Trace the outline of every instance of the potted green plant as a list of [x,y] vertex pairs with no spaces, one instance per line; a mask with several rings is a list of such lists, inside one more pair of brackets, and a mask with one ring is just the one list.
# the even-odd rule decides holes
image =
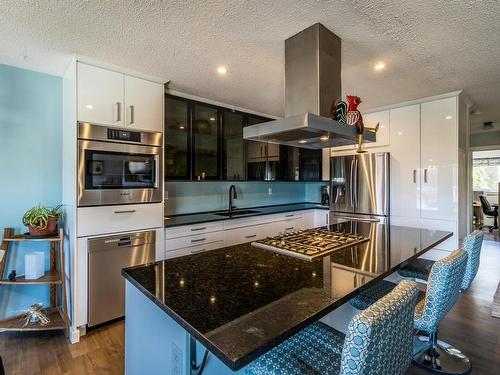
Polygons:
[[46,207],[39,204],[39,205],[31,208],[24,214],[22,220],[24,225],[26,225],[29,229],[29,235],[46,235],[51,234],[56,232],[59,218],[60,218],[62,211],[62,204],[55,207]]

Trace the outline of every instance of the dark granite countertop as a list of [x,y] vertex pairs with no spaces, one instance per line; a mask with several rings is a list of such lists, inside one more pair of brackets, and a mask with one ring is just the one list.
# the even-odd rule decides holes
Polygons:
[[164,227],[171,227],[209,222],[243,218],[278,213],[314,209],[323,209],[328,210],[329,206],[323,206],[318,203],[307,203],[299,203],[265,206],[240,208],[237,210],[254,210],[258,212],[245,215],[241,215],[230,217],[217,215],[217,213],[223,213],[228,211],[219,211],[174,215],[168,216],[164,218]]
[[[344,230],[361,234],[370,238],[370,242],[337,251],[321,259],[309,262],[252,247],[249,243],[215,250],[205,253],[176,258],[122,270],[122,275],[185,329],[190,334],[233,370],[238,370],[313,322],[324,316],[379,280],[386,277],[406,263],[450,237],[453,233],[405,227],[392,226],[380,223],[347,221],[329,226],[333,230]],[[352,279],[355,274],[362,274],[368,282],[363,286],[346,288],[347,282],[338,283],[339,277]]]

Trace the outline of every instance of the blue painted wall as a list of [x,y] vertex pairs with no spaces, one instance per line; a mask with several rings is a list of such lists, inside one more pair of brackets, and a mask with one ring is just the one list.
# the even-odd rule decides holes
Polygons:
[[[62,165],[62,78],[0,64],[0,228],[14,227],[17,233],[27,230],[23,226],[21,220],[23,213],[32,206],[39,203],[50,206],[60,204],[62,196],[61,177]],[[0,286],[0,319],[18,313],[35,302],[48,303],[48,288],[44,286]],[[12,246],[6,270],[16,269],[18,274],[24,273],[24,255],[31,251],[49,248],[46,244],[29,245],[24,244]],[[46,266],[48,269],[48,256],[46,256]]]
[[[202,182],[167,182],[165,186],[166,193],[165,208],[165,214],[169,215],[202,212],[228,209],[228,191],[231,184],[236,186],[238,198],[234,203],[238,208],[305,202],[311,202],[316,203],[320,202],[320,186],[327,182],[310,182],[306,183],[294,182],[228,182],[204,181]],[[273,191],[269,195],[269,189]]]

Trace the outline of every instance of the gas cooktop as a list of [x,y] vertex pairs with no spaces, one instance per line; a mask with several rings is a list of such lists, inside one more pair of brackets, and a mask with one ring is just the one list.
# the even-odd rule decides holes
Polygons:
[[337,250],[367,242],[370,239],[357,234],[336,231],[332,231],[325,229],[310,229],[284,233],[274,237],[270,237],[250,243],[255,247],[310,261],[320,257],[324,256]]

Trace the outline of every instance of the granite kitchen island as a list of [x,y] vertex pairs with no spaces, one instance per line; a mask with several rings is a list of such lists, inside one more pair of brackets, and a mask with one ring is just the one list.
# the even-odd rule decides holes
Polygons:
[[250,243],[215,250],[205,253],[167,260],[126,269],[121,272],[126,279],[125,364],[127,374],[157,374],[188,375],[198,373],[197,368],[206,356],[203,374],[229,374],[242,371],[246,365],[310,324],[328,315],[365,289],[391,274],[409,261],[423,254],[451,236],[451,232],[392,226],[380,223],[349,221],[332,225],[329,229],[358,233],[369,238],[368,242],[339,250],[311,262],[253,247]]

